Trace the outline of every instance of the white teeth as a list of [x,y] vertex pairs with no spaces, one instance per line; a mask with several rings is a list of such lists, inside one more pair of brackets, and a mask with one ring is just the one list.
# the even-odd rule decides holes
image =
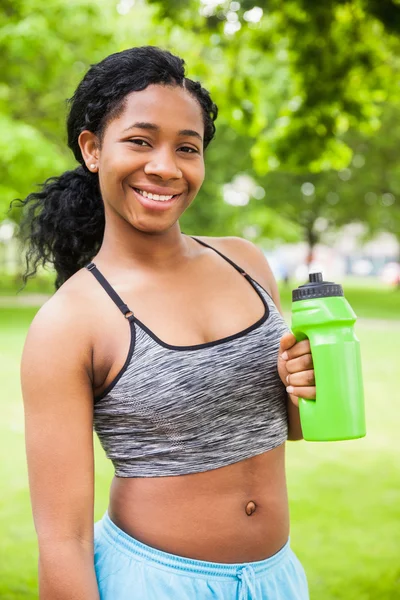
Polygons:
[[160,195],[148,193],[145,191],[135,188],[136,191],[146,198],[158,201],[165,201],[169,200],[174,196],[172,195],[168,196],[164,195]]

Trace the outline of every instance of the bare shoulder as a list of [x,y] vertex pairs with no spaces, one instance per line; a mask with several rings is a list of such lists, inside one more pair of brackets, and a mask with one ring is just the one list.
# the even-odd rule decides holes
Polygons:
[[87,361],[91,351],[90,303],[88,295],[90,295],[90,286],[86,286],[86,275],[80,271],[74,275],[42,305],[31,322],[25,344],[25,356],[27,351],[40,353],[42,359],[53,361],[60,357],[66,359],[69,353],[73,354],[76,360],[82,360],[87,367]]
[[279,294],[276,282],[268,261],[260,248],[250,241],[236,236],[218,237],[196,236],[198,238],[223,253],[234,262],[240,266],[271,295],[275,303],[280,308]]

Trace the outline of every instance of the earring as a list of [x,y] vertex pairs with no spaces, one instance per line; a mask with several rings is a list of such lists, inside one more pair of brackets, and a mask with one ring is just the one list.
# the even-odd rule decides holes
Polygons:
[[94,170],[95,168],[97,171],[97,165],[93,163],[94,164],[90,164],[90,168]]

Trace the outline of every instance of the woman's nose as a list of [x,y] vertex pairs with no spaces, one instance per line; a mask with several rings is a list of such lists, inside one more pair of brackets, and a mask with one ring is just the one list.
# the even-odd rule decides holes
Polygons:
[[167,150],[163,150],[153,154],[145,166],[144,170],[147,175],[157,175],[163,179],[177,179],[182,177],[182,173],[176,162],[176,157],[174,153]]

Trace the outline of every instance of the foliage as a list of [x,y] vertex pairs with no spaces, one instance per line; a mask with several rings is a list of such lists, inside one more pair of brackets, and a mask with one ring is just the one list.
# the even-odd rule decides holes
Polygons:
[[[5,212],[12,198],[23,197],[46,178],[73,167],[75,163],[66,147],[64,128],[66,104],[87,67],[108,54],[135,45],[158,44],[186,58],[189,76],[202,81],[218,104],[217,136],[206,153],[207,178],[194,204],[180,221],[184,232],[213,235],[245,235],[266,246],[271,239],[296,241],[303,236],[312,244],[319,239],[321,222],[332,228],[360,216],[373,228],[384,226],[395,233],[398,221],[391,216],[398,209],[397,184],[382,185],[382,177],[389,177],[382,159],[380,172],[371,168],[388,139],[378,131],[387,106],[395,106],[399,95],[399,36],[395,24],[399,18],[400,6],[389,0],[333,0],[316,4],[310,0],[259,0],[256,7],[252,1],[182,0],[55,0],[48,4],[33,0],[3,0],[0,7],[0,125],[3,133],[0,142],[0,214]],[[223,202],[223,187],[244,172],[266,191],[250,197],[248,204],[234,206]],[[396,200],[386,211],[379,201],[366,205],[364,198],[367,193],[393,194]],[[375,160],[366,158],[365,168],[353,167],[361,144]],[[304,183],[312,183],[316,193],[306,196],[300,191]],[[342,181],[339,174],[349,167],[353,174],[351,180]],[[21,212],[14,208],[10,217],[19,222]],[[386,123],[389,130],[397,116],[393,113]],[[395,181],[394,164],[389,179]]]
[[372,138],[356,136],[353,142],[356,152],[352,167],[349,172],[350,178],[344,190],[343,196],[340,201],[351,205],[354,212],[368,225],[369,233],[373,233],[384,230],[390,232],[396,236],[400,246],[400,173],[398,163],[398,142],[400,134],[400,114],[399,105],[387,105],[383,114],[382,125],[378,135]]
[[[44,3],[37,0],[18,0],[1,4],[0,21],[0,69],[2,80],[0,87],[0,123],[2,134],[0,141],[1,189],[0,208],[5,209],[11,199],[28,194],[34,186],[49,176],[67,169],[71,163],[68,150],[65,145],[63,127],[66,111],[66,94],[74,85],[88,65],[87,59],[96,60],[102,57],[102,44],[109,45],[112,38],[112,29],[91,0],[75,0],[71,3],[60,0]],[[92,33],[96,38],[96,46],[88,33],[88,22]],[[107,9],[104,1],[103,10]]]
[[398,32],[393,28],[391,19],[400,19],[400,8],[397,3],[387,1],[381,6],[367,0],[330,0],[321,4],[307,0],[290,0],[284,3],[279,0],[259,0],[256,6],[249,0],[239,2],[204,0],[192,0],[188,2],[151,0],[159,9],[160,17],[196,30],[206,43],[210,42],[234,60],[233,79],[218,80],[225,99],[224,104],[232,106],[231,126],[237,129],[239,120],[256,140],[252,149],[255,168],[261,174],[276,168],[315,172],[346,167],[351,158],[351,150],[340,137],[352,128],[371,133],[378,129],[382,102],[398,95],[394,81],[399,81]]
[[267,174],[260,182],[268,191],[268,204],[289,220],[297,220],[303,230],[303,237],[308,241],[311,248],[320,241],[329,242],[329,236],[339,227],[350,222],[362,222],[366,227],[366,234],[371,235],[381,231],[388,231],[395,235],[400,243],[400,175],[397,156],[400,131],[400,113],[399,108],[386,103],[383,108],[381,130],[374,136],[352,132],[346,135],[346,143],[352,148],[353,156],[351,163],[345,169],[301,174],[276,172]]

